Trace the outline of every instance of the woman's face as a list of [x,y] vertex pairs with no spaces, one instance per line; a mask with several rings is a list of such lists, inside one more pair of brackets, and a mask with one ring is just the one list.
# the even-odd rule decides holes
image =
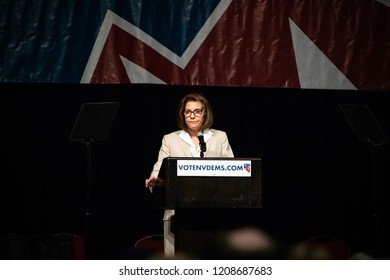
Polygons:
[[198,133],[200,130],[201,125],[203,124],[204,114],[204,109],[201,102],[197,101],[190,101],[186,103],[184,114],[186,124],[189,130],[190,131],[194,133]]

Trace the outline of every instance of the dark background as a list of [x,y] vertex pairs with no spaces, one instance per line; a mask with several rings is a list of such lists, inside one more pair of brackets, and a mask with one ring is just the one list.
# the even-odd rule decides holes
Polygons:
[[[258,157],[262,158],[263,209],[248,211],[245,220],[266,230],[285,243],[298,242],[316,236],[332,236],[345,240],[351,247],[352,252],[364,251],[380,257],[387,256],[389,245],[386,239],[389,216],[388,196],[390,158],[388,144],[377,148],[374,162],[371,146],[359,141],[339,108],[339,103],[352,103],[368,105],[386,135],[390,135],[390,96],[388,92],[217,87],[175,86],[153,85],[29,84],[23,83],[13,84],[1,83],[0,87],[1,159],[1,234],[2,258],[35,258],[34,254],[15,255],[10,240],[65,233],[83,236],[85,225],[86,171],[87,161],[85,144],[68,140],[82,103],[90,102],[114,101],[120,104],[108,139],[92,144],[92,234],[94,258],[116,259],[132,248],[137,239],[150,234],[161,234],[163,209],[157,208],[151,193],[143,186],[155,163],[163,134],[177,130],[176,111],[180,98],[190,91],[201,91],[210,99],[215,115],[214,128],[226,131],[236,157]],[[372,215],[375,211],[379,216],[379,228],[374,227]],[[373,200],[373,179],[377,179],[377,200]],[[374,250],[374,241],[381,241],[380,251]],[[373,170],[372,161],[377,165]]]

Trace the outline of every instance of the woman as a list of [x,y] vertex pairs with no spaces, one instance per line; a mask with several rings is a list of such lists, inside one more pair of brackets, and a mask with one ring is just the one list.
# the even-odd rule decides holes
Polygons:
[[[209,102],[201,93],[189,93],[183,97],[179,105],[177,113],[177,120],[180,130],[164,135],[161,147],[159,151],[157,162],[155,163],[150,177],[145,180],[145,186],[152,189],[156,182],[163,159],[167,157],[201,157],[201,155],[205,157],[235,157],[228,140],[227,134],[223,131],[211,128],[213,124],[213,112]],[[166,210],[164,214],[164,251],[166,256],[174,256],[174,236],[170,230],[170,221],[175,210]],[[203,136],[205,147],[201,147],[199,140],[199,135]]]

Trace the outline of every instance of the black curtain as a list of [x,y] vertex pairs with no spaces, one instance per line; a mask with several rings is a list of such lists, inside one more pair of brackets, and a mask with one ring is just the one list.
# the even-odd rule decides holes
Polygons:
[[[176,110],[181,96],[191,91],[201,91],[210,99],[215,115],[215,128],[227,131],[235,157],[262,157],[263,209],[250,213],[247,219],[285,242],[298,242],[314,236],[323,235],[335,236],[347,241],[355,251],[370,251],[373,237],[372,216],[372,180],[370,147],[358,140],[339,108],[339,103],[354,103],[367,105],[371,109],[385,133],[390,137],[390,95],[385,92],[215,87],[148,85],[32,84],[18,83],[4,83],[0,85],[1,159],[1,194],[2,246],[6,246],[10,236],[50,235],[59,233],[84,234],[84,214],[87,158],[85,146],[78,142],[69,141],[69,137],[81,105],[87,102],[114,101],[120,104],[108,139],[92,144],[92,209],[95,258],[117,258],[132,247],[135,241],[146,235],[162,233],[162,209],[157,208],[153,197],[144,186],[144,181],[149,175],[157,156],[163,134],[176,130]],[[389,148],[385,145],[378,148],[377,157],[377,173],[379,189],[377,203],[382,224],[380,234],[386,235],[384,221],[388,220]]]

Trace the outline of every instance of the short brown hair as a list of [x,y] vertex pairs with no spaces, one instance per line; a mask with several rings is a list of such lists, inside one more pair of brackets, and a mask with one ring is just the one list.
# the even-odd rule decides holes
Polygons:
[[203,94],[199,93],[189,93],[184,96],[180,102],[177,112],[177,121],[179,128],[187,131],[187,125],[186,125],[184,113],[185,109],[187,103],[191,101],[196,102],[201,102],[204,111],[203,114],[203,123],[201,126],[201,131],[202,131],[209,128],[213,125],[213,113],[211,105],[207,99]]

